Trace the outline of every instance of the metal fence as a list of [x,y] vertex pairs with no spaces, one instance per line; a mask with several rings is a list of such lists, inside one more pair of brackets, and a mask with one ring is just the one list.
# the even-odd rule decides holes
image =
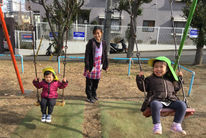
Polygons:
[[[149,27],[137,26],[137,42],[141,44],[173,44],[173,32],[171,27]],[[93,37],[92,31],[95,25],[81,24],[73,24],[70,30],[69,31],[69,40],[72,41],[87,41]],[[117,38],[124,38],[126,41],[128,38],[129,26],[118,26],[119,29],[111,29],[114,31],[111,31],[111,39],[113,40]],[[42,35],[43,37],[44,35],[44,39],[51,39],[51,36],[49,36],[50,32],[50,29],[48,23],[43,23],[45,22],[41,23],[38,23],[36,26],[37,30],[37,38],[40,39]],[[177,43],[179,44],[181,40],[182,35],[183,37],[184,28],[175,28],[176,34]],[[84,32],[84,39],[82,40],[77,39],[79,40],[74,39],[74,32]],[[189,34],[186,40],[185,45],[193,45],[193,41],[189,38]],[[111,28],[117,28],[117,26],[111,26]],[[101,26],[100,24],[99,26],[103,28],[102,24]],[[55,26],[54,29],[56,30]]]
[[[171,27],[149,27],[137,26],[137,34],[136,32],[137,40],[138,44],[157,45],[162,44],[166,44],[171,45],[169,44],[174,44],[173,37],[173,31]],[[69,31],[68,40],[71,41],[87,41],[93,37],[92,31],[95,25],[81,24],[73,24],[70,30]],[[40,40],[42,36],[44,40],[52,40],[53,38],[51,34],[50,28],[48,23],[44,22],[36,24],[35,39]],[[127,42],[129,35],[129,26],[111,26],[111,28],[115,28],[117,29],[112,29],[111,34],[111,41],[115,42],[115,40],[118,40],[124,38]],[[30,42],[31,44],[31,40],[27,39],[22,39],[23,34],[31,34],[31,31],[16,31],[16,36],[15,34],[16,42],[16,46],[19,48],[23,46],[24,48],[27,47],[28,49],[32,49],[29,45]],[[184,29],[185,28],[175,28],[176,34],[177,44],[180,44],[181,39],[183,35]],[[74,37],[74,32],[78,32],[83,33],[83,35],[82,39],[78,39]],[[185,42],[185,45],[194,45],[188,34],[188,36]],[[55,26],[53,27],[56,32],[57,32],[57,30]],[[102,25],[98,25],[103,28],[104,26]]]

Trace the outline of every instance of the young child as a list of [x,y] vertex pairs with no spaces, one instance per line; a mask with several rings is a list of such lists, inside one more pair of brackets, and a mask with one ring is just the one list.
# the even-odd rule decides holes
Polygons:
[[[44,80],[43,78],[41,82],[39,82],[39,79],[35,78],[33,81],[33,85],[38,89],[42,88],[41,99],[40,105],[41,107],[42,116],[41,121],[44,122],[51,122],[51,115],[53,111],[53,109],[56,103],[56,98],[57,100],[58,96],[57,92],[58,88],[62,89],[66,87],[68,84],[68,80],[67,82],[66,78],[63,78],[62,82],[58,81],[58,78],[53,68],[49,67],[48,67],[44,69],[43,68]],[[48,114],[46,114],[47,108],[48,106]]]
[[[153,74],[152,74],[144,79],[144,73],[140,72],[138,76],[137,74],[136,80],[138,88],[142,91],[144,91],[143,85],[143,81],[144,81],[147,94],[148,105],[149,105],[151,110],[153,123],[154,124],[153,131],[154,134],[162,134],[162,128],[160,120],[160,112],[163,107],[174,109],[176,111],[171,129],[174,132],[179,132],[185,135],[186,135],[186,133],[182,128],[181,124],[184,118],[186,111],[186,106],[185,102],[178,100],[176,93],[180,90],[181,86],[180,82],[171,65],[171,62],[167,57],[161,56],[154,59],[148,60],[148,64],[153,67]],[[179,72],[179,76],[181,80],[182,74],[182,72]]]
[[107,71],[108,67],[107,48],[106,42],[102,40],[102,29],[99,27],[95,26],[93,30],[93,34],[94,38],[90,39],[88,42],[86,46],[85,57],[85,68],[84,75],[86,78],[86,89],[85,89],[87,97],[87,101],[94,104],[95,100],[98,100],[96,92],[100,78],[101,74],[101,70],[103,69]]

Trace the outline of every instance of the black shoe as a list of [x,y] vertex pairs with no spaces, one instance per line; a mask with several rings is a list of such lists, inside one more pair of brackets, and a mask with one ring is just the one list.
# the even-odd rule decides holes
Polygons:
[[87,101],[90,103],[94,103],[94,100],[90,98],[89,100],[87,97]]
[[93,98],[97,101],[98,99],[95,95]]

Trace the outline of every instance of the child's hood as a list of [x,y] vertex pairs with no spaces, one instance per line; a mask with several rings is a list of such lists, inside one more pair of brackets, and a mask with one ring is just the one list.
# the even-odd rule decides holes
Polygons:
[[149,65],[153,67],[153,64],[155,60],[163,61],[167,63],[168,66],[170,71],[172,74],[173,78],[177,81],[178,81],[178,78],[171,64],[171,63],[170,59],[164,56],[160,56],[149,60],[148,63]]

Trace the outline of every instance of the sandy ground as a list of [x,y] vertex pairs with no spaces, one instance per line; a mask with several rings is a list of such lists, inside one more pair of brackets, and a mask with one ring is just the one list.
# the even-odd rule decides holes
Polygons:
[[[24,61],[24,67],[25,73],[21,75],[25,91],[25,95],[22,95],[20,90],[12,62],[8,60],[0,60],[0,77],[1,75],[0,84],[0,137],[9,137],[12,132],[14,131],[18,124],[28,111],[33,107],[36,100],[35,96],[36,90],[32,84],[32,81],[35,76],[33,62],[29,61]],[[135,81],[135,77],[139,69],[137,65],[132,65],[131,74],[128,78],[127,74],[128,68],[128,64],[123,64],[111,63],[110,67],[108,72],[103,72],[102,76],[97,93],[100,100],[122,100],[143,101],[143,93],[139,92],[136,85]],[[196,109],[196,112],[194,116],[186,119],[183,124],[185,128],[189,134],[188,137],[206,137],[206,130],[205,132],[206,124],[203,122],[206,122],[206,102],[205,98],[206,80],[206,71],[205,73],[206,66],[205,65],[201,66],[185,66],[196,72],[196,76],[191,96],[188,99],[190,105]],[[81,62],[75,63],[74,62],[66,64],[66,76],[69,82],[69,86],[65,90],[65,99],[76,99],[85,100],[85,79],[83,75],[83,70],[84,64]],[[98,103],[92,104],[86,102],[83,129],[85,137],[95,137],[93,138],[101,137],[101,133],[100,116],[98,107]],[[37,63],[38,74],[39,78],[43,78],[41,70],[47,66],[52,66],[57,72],[57,62],[50,62],[38,61]],[[183,70],[185,83],[185,91],[188,91],[191,74]],[[146,65],[142,65],[146,75],[146,76],[150,74],[151,68]],[[166,119],[165,124],[170,123],[171,119]],[[62,74],[59,74],[58,77],[62,79]],[[19,67],[20,69],[20,63],[18,60]],[[61,70],[63,67],[61,64]]]

